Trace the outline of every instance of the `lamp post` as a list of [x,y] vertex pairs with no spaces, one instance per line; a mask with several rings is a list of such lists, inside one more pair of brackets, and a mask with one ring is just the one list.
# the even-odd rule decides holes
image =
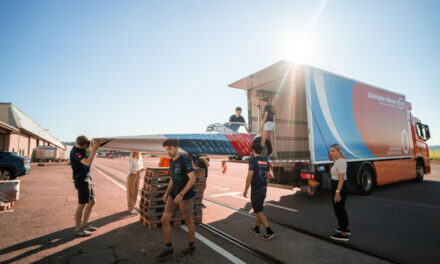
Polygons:
[[[39,161],[38,166],[44,166],[44,164],[42,160],[42,157],[43,153],[41,149],[40,151],[40,163]],[[48,129],[44,129],[40,130],[37,134],[38,137],[41,137],[39,136],[41,132],[46,131],[46,132],[50,130]]]

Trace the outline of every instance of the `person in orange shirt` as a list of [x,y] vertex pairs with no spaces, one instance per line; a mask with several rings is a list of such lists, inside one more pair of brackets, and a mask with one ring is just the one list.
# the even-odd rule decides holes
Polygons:
[[[158,165],[160,167],[164,167],[169,168],[170,166],[170,158],[165,157],[161,157]],[[166,174],[169,172],[167,171],[162,171],[162,173]]]

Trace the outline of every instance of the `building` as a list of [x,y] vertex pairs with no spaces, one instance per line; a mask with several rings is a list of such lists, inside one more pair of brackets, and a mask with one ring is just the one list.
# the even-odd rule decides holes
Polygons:
[[52,146],[57,147],[61,151],[65,152],[65,146],[49,133],[48,130],[43,128],[17,107],[11,103],[0,103],[0,150],[5,151],[14,152],[22,156],[30,158],[34,160],[35,158],[35,150],[37,146]]

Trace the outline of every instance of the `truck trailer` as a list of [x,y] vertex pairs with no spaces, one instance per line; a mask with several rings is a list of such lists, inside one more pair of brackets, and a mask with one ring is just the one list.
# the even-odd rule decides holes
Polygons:
[[[230,87],[245,90],[247,95],[249,132],[259,132],[262,119],[262,100],[267,99],[272,102],[275,112],[275,139],[278,159],[271,161],[274,176],[270,185],[284,187],[298,187],[310,190],[318,181],[323,189],[330,188],[330,168],[333,163],[329,156],[329,149],[332,144],[339,144],[347,160],[347,181],[350,191],[369,194],[375,186],[411,179],[422,181],[425,174],[430,173],[429,151],[426,142],[430,137],[429,127],[411,114],[412,107],[404,95],[361,82],[308,65],[296,65],[283,60],[275,64],[246,77],[229,85]],[[267,139],[265,148],[270,154],[272,147]]]

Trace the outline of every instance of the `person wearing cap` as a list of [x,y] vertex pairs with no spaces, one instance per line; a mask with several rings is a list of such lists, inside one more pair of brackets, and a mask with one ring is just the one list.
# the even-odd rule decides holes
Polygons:
[[[241,116],[242,109],[240,108],[242,107],[236,107],[235,111],[236,113],[229,118],[229,122],[234,123],[245,123],[245,120],[243,116]],[[229,124],[229,128],[234,131],[237,132],[240,126],[239,124]],[[249,132],[246,126],[245,127],[246,131]]]

